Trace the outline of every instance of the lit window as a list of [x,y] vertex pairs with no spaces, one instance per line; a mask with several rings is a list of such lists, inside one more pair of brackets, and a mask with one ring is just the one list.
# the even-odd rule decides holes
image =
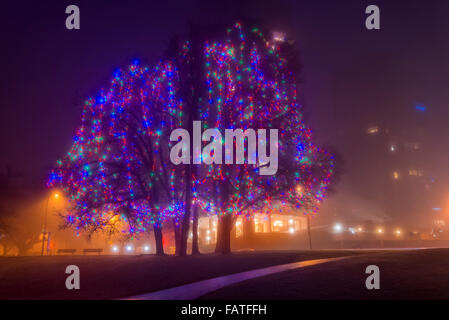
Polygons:
[[372,127],[371,127],[367,129],[367,133],[371,135],[377,134],[379,132],[379,128],[378,126],[374,126]]
[[393,173],[393,177],[395,180],[399,179],[399,172],[398,171],[394,171]]
[[423,175],[423,171],[421,170],[414,169],[410,169],[409,171],[409,175],[412,176],[417,176],[422,177]]
[[243,224],[241,218],[239,218],[238,220],[237,218],[236,225],[236,237],[238,238],[242,236],[243,234]]

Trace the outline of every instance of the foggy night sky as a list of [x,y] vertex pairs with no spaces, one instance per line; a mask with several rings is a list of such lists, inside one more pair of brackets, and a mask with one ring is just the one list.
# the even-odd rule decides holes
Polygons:
[[[41,1],[18,1],[2,4],[0,26],[1,41],[0,114],[0,172],[10,163],[15,172],[23,174],[28,183],[43,186],[47,170],[70,148],[74,131],[79,123],[83,100],[109,83],[114,69],[127,66],[133,58],[140,58],[143,63],[152,64],[162,53],[170,37],[184,32],[188,20],[203,24],[229,21],[231,17],[246,16],[261,19],[273,30],[285,31],[299,46],[303,68],[300,95],[307,114],[307,124],[311,126],[318,144],[331,145],[337,149],[345,161],[345,174],[337,188],[337,196],[344,197],[348,194],[355,196],[364,182],[378,188],[368,175],[376,160],[361,153],[366,136],[366,128],[373,124],[382,123],[397,130],[408,131],[409,119],[416,116],[415,104],[426,105],[426,144],[429,149],[428,160],[434,170],[433,175],[447,186],[447,205],[449,205],[449,129],[447,124],[449,117],[449,32],[449,1],[285,1]],[[365,7],[370,4],[379,5],[381,12],[381,31],[369,31],[365,29]],[[81,13],[81,30],[67,30],[65,26],[65,7],[71,4],[79,5]],[[360,197],[365,204],[371,199]]]

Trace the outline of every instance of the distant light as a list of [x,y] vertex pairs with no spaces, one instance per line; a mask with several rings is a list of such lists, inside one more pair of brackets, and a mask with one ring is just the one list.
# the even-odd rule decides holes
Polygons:
[[276,220],[275,222],[274,220],[273,226],[277,226],[282,227],[283,226],[283,222],[280,220]]
[[273,32],[273,40],[277,42],[284,42],[286,38],[286,34],[281,32]]
[[397,230],[396,229],[395,234],[399,236],[401,234],[401,230]]
[[294,220],[293,219],[289,219],[289,224],[293,224]]
[[301,185],[297,185],[296,190],[296,192],[298,195],[302,195],[303,191],[303,187]]
[[133,249],[134,248],[130,245],[129,245],[126,247],[127,251],[132,251]]
[[399,179],[399,173],[396,171],[393,172],[393,177],[395,180]]
[[397,151],[396,150],[396,149],[395,145],[391,145],[390,147],[390,151],[393,152]]
[[383,233],[384,232],[382,228],[378,228],[377,231],[379,233]]
[[343,231],[343,226],[341,224],[337,223],[338,224],[335,224],[333,228],[334,232],[339,233]]
[[207,241],[210,241],[211,239],[210,235],[209,237],[208,235],[206,238]]
[[357,230],[359,232],[363,232],[363,228],[362,227],[358,227]]
[[437,208],[432,208],[433,211],[441,211],[441,208],[435,207]]
[[425,112],[427,108],[425,106],[421,105],[416,105],[415,108],[416,110],[421,112]]
[[290,227],[292,228],[289,228],[289,233],[292,234],[295,232],[294,228]]
[[60,193],[55,193],[54,196],[55,199],[58,199],[60,195],[58,194]]
[[150,249],[151,248],[147,245],[144,246],[144,251],[149,251]]
[[351,234],[355,234],[356,232],[357,231],[353,228],[351,227],[347,229],[349,230]]
[[371,127],[367,129],[367,133],[373,135],[378,133],[379,132],[379,128],[378,126],[374,126],[372,127]]
[[113,246],[112,249],[113,252],[118,252],[118,247],[117,246]]

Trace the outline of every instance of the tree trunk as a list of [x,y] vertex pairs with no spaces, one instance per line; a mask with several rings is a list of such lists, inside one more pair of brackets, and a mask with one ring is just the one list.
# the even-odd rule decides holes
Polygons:
[[162,237],[162,227],[157,225],[154,225],[153,227],[156,246],[156,255],[164,255],[164,251]]
[[309,249],[312,250],[312,241],[311,234],[310,221],[310,217],[311,216],[307,215],[307,229],[308,233],[309,245]]
[[232,228],[233,220],[231,215],[225,215],[221,217],[220,216],[217,231],[217,241],[215,251],[215,253],[225,254],[229,254],[231,251],[231,232]]
[[192,197],[192,189],[191,191],[192,183],[191,170],[190,165],[187,165],[186,170],[185,176],[186,180],[186,196],[185,209],[184,216],[182,222],[181,237],[180,256],[184,256],[187,255],[187,247],[188,237],[190,226],[191,207]]
[[198,242],[198,220],[199,210],[198,205],[195,205],[193,211],[193,216],[192,235],[192,255],[198,255],[200,254]]
[[179,256],[181,251],[181,228],[178,223],[174,220],[173,221],[173,228],[175,243],[175,255]]

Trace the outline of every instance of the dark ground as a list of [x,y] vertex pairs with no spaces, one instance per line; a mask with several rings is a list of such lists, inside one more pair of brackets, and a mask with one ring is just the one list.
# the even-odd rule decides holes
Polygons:
[[[160,257],[151,255],[133,256],[60,256],[38,257],[0,257],[0,299],[108,299],[121,298],[150,292],[198,281],[215,277],[279,264],[283,264],[297,261],[351,255],[358,255],[367,252],[359,251],[328,251],[269,252],[235,253],[228,256],[216,255],[210,255],[179,257],[170,256]],[[66,290],[65,285],[65,268],[70,264],[77,265],[80,269],[80,290]],[[254,292],[250,294],[257,295],[261,293]],[[374,250],[369,254],[377,254]],[[338,275],[344,278],[345,274]]]
[[[449,299],[449,249],[426,249],[422,250],[389,252],[356,257],[350,259],[289,271],[249,280],[230,286],[204,296],[200,299],[247,299],[260,300],[277,299],[281,300],[306,299],[436,299]],[[380,269],[380,290],[367,290],[365,286],[365,279],[369,276],[365,272],[366,267],[372,264],[377,265]]]

